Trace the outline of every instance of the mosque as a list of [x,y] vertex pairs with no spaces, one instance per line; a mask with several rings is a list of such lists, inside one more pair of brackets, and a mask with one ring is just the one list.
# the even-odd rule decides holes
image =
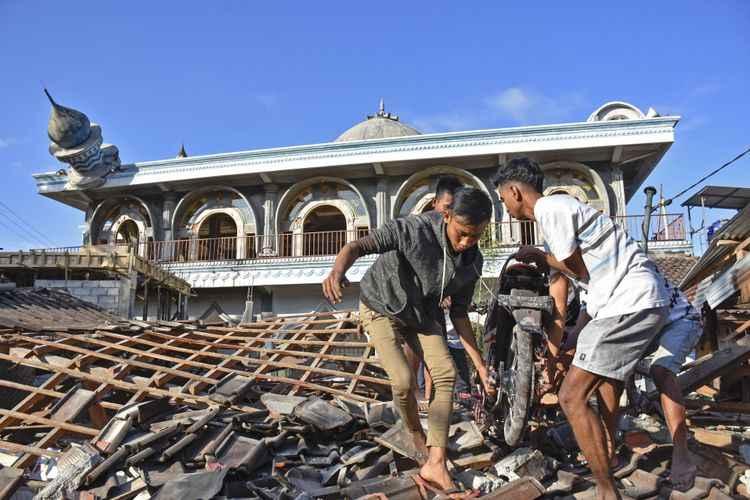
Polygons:
[[[636,239],[643,240],[642,214],[628,214],[626,206],[672,144],[679,117],[661,116],[651,108],[646,113],[626,102],[607,102],[581,122],[547,125],[423,134],[386,110],[382,100],[377,111],[329,142],[189,157],[183,146],[176,158],[122,164],[117,147],[103,142],[102,128],[81,112],[57,103],[49,96],[52,107],[48,128],[50,152],[65,167],[33,175],[40,194],[81,210],[84,214],[83,246],[130,247],[141,256],[154,261],[191,283],[194,293],[188,308],[190,318],[200,317],[212,308],[230,315],[242,315],[247,298],[252,296],[254,314],[267,313],[286,314],[312,311],[322,305],[320,286],[341,246],[394,218],[429,210],[436,180],[442,175],[451,175],[490,194],[494,204],[492,222],[481,244],[486,256],[483,276],[495,278],[505,257],[521,244],[541,244],[541,238],[532,224],[512,220],[494,194],[491,179],[498,166],[514,156],[527,155],[540,162],[546,174],[545,193],[568,193],[613,217]],[[647,239],[650,252],[683,254],[691,251],[681,215],[662,213],[654,217]],[[353,285],[346,290],[344,307],[355,307],[360,279],[375,257],[369,256],[357,262],[347,275]]]

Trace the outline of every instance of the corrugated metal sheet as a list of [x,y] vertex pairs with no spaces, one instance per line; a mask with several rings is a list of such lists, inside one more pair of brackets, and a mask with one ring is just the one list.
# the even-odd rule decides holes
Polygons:
[[742,284],[750,280],[750,255],[748,255],[736,263],[714,280],[706,292],[706,300],[712,309],[718,306],[737,292]]
[[719,232],[715,234],[708,249],[690,271],[680,284],[680,288],[684,290],[695,284],[695,280],[699,273],[705,269],[714,266],[728,255],[735,250],[730,246],[717,246],[718,240],[729,240],[742,241],[750,237],[750,205],[748,205],[730,220]]

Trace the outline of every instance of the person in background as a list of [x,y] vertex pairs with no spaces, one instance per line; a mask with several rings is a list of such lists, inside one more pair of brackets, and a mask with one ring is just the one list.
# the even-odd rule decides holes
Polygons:
[[[445,297],[452,297],[451,318],[487,392],[492,394],[496,392],[477,345],[468,316],[468,307],[481,272],[483,259],[477,243],[491,218],[492,202],[483,191],[473,188],[461,188],[455,194],[452,209],[446,216],[434,211],[393,220],[374,230],[367,236],[346,244],[336,257],[333,268],[322,284],[324,297],[335,304],[342,300],[342,287],[347,285],[345,274],[358,258],[370,254],[381,254],[360,282],[360,321],[367,333],[390,380],[394,402],[418,449],[428,451],[420,469],[418,479],[425,485],[455,494],[455,485],[447,467],[448,432],[453,408],[453,394],[456,371],[445,340],[442,303]],[[428,432],[426,437],[419,418],[413,389],[415,384],[414,373],[405,356],[401,341],[406,341],[415,351],[421,354],[436,387],[428,410]]]

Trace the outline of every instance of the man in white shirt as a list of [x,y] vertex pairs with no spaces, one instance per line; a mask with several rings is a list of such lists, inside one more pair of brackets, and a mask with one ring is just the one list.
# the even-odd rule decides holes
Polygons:
[[[517,219],[535,221],[540,229],[549,253],[534,247],[522,247],[516,259],[548,267],[566,275],[586,290],[588,299],[587,310],[592,319],[579,335],[576,356],[559,392],[559,402],[573,429],[576,439],[588,461],[597,484],[597,498],[606,500],[622,498],[613,481],[607,450],[607,434],[603,422],[616,413],[624,381],[631,373],[667,320],[669,300],[660,284],[654,267],[634,241],[607,216],[568,195],[543,196],[543,174],[537,163],[527,158],[516,158],[500,168],[495,179],[496,190],[510,215]],[[598,416],[588,405],[588,400],[596,391],[605,403]],[[550,352],[555,357],[559,352],[560,335],[551,336]]]
[[[690,458],[687,445],[688,437],[685,406],[681,388],[677,379],[677,375],[701,338],[703,331],[698,311],[691,305],[683,293],[660,272],[659,278],[665,293],[670,297],[669,314],[667,322],[649,347],[647,356],[638,363],[636,372],[645,375],[650,375],[660,394],[660,401],[664,417],[672,439],[673,449],[670,467],[670,480],[674,488],[680,491],[688,491],[694,484],[696,469]],[[550,285],[550,295],[554,299],[555,307],[564,314],[566,308],[565,295],[570,291],[576,291],[575,283],[558,274],[561,279],[553,281]],[[570,330],[566,329],[567,338],[563,345],[563,350],[575,349],[578,334],[591,319],[582,304],[574,327]],[[622,460],[615,455],[615,435],[617,428],[617,417],[606,422],[610,464],[614,467],[623,466]],[[555,324],[547,329],[551,335],[559,325]]]

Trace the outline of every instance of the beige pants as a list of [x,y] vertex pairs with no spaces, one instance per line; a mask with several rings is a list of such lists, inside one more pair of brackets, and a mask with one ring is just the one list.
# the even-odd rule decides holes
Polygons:
[[409,366],[402,347],[402,341],[408,342],[414,351],[423,355],[424,362],[433,380],[434,392],[429,404],[428,421],[427,446],[447,447],[449,429],[452,411],[452,402],[456,371],[444,335],[417,331],[370,309],[364,304],[360,302],[360,314],[362,326],[370,336],[370,340],[376,351],[379,359],[391,382],[394,403],[407,427],[411,430],[421,429],[414,392],[416,384],[416,378]]

